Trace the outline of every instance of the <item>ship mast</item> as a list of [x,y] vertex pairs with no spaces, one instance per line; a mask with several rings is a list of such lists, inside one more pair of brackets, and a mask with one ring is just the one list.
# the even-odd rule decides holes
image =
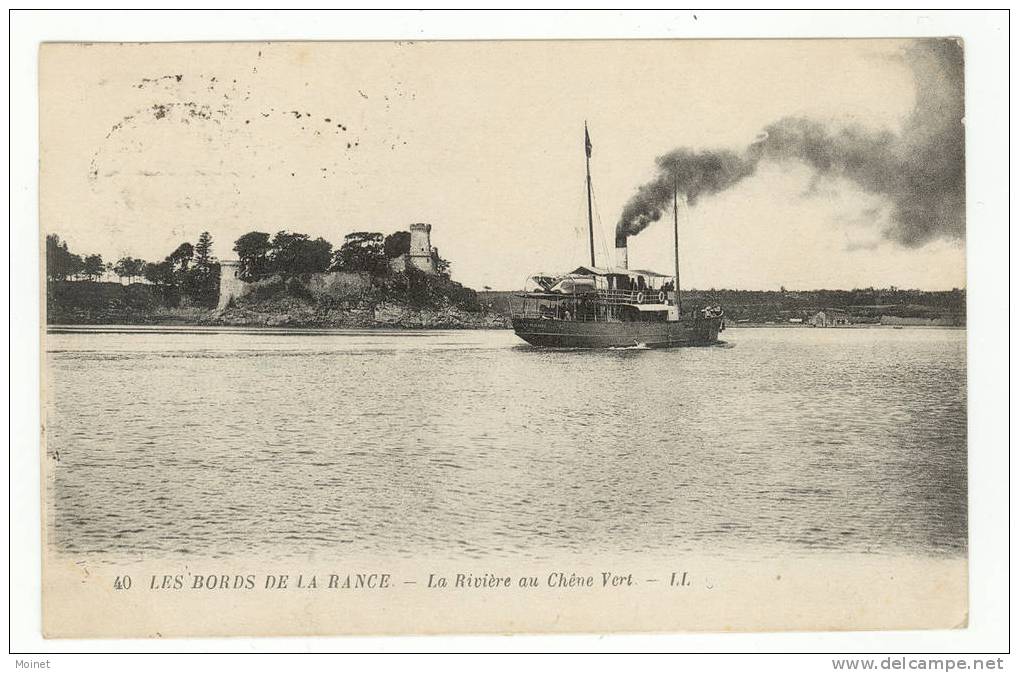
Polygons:
[[585,122],[585,143],[586,165],[587,202],[588,210],[589,230],[590,262],[591,266],[595,268],[595,254],[593,225],[592,204],[592,186],[590,168],[590,161],[592,150],[592,145],[589,136],[586,119]]
[[674,179],[674,233],[675,255],[675,297],[677,309],[677,314],[682,314],[682,309],[680,297],[679,278],[680,263],[679,260],[679,245],[678,222],[678,179]]

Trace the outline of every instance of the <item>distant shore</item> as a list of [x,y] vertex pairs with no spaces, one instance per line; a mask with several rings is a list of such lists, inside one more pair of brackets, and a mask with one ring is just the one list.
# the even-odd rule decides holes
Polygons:
[[[328,322],[283,322],[270,320],[262,321],[183,320],[179,319],[150,320],[143,322],[114,321],[110,322],[48,322],[46,328],[48,332],[88,332],[92,327],[100,331],[104,328],[176,328],[184,330],[190,328],[214,330],[218,328],[235,328],[267,331],[293,329],[300,330],[326,330],[365,329],[385,331],[400,330],[508,330],[513,328],[509,322],[490,317],[486,319],[466,322],[438,321],[407,322],[403,323],[338,321]],[[908,329],[966,330],[966,325],[890,325],[872,324],[844,325],[836,327],[819,327],[803,324],[744,323],[739,325],[728,324],[725,330],[758,329],[821,329],[825,330]]]
[[[473,290],[443,279],[434,279],[412,293],[358,275],[329,273],[285,280],[274,278],[250,284],[245,295],[222,308],[195,305],[165,296],[165,288],[141,283],[127,284],[79,281],[49,282],[46,289],[47,325],[144,325],[342,328],[427,329],[509,329],[518,291]],[[682,300],[688,311],[704,305],[720,305],[725,311],[727,328],[799,327],[846,328],[879,327],[966,327],[965,291],[870,290],[790,292],[722,290],[684,290]]]
[[[379,325],[358,326],[350,325],[285,325],[202,323],[92,323],[85,324],[47,323],[46,330],[47,334],[130,333],[162,332],[171,333],[212,333],[237,331],[243,333],[263,332],[269,334],[318,333],[341,333],[347,331],[377,331],[381,333],[408,331],[509,331],[512,326],[485,325],[481,324],[473,325],[442,326],[424,325],[409,326]],[[966,326],[908,326],[864,325],[842,326],[835,328],[816,328],[810,325],[742,324],[738,327],[728,326],[726,331],[749,329],[753,330],[802,328],[845,331],[906,329],[913,330],[966,330]],[[724,340],[724,331],[719,339]]]

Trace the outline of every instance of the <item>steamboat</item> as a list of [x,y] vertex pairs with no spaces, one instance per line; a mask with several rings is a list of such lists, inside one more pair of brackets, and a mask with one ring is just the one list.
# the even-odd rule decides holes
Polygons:
[[616,266],[597,267],[595,256],[590,171],[591,141],[585,124],[585,147],[587,171],[587,196],[590,251],[590,265],[581,266],[567,273],[531,275],[518,297],[522,301],[513,307],[512,323],[516,335],[534,346],[565,348],[592,348],[704,346],[718,343],[719,332],[724,329],[724,313],[718,306],[707,306],[684,312],[679,291],[679,257],[678,186],[674,187],[673,198],[675,261],[674,277],[647,270],[629,269],[625,235],[616,239]]

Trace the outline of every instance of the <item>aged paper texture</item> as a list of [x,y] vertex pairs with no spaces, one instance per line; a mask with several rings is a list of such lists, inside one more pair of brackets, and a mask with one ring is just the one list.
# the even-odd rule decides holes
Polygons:
[[967,622],[966,190],[962,42],[951,38],[890,40],[740,40],[47,44],[40,47],[40,221],[44,254],[43,415],[43,618],[47,638],[477,633],[963,629]]

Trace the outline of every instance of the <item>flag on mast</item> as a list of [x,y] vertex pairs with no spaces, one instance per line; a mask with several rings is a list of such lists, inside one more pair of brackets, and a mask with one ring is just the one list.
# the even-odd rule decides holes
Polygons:
[[589,159],[592,155],[592,145],[588,131],[586,121],[585,123],[585,145],[586,155]]

